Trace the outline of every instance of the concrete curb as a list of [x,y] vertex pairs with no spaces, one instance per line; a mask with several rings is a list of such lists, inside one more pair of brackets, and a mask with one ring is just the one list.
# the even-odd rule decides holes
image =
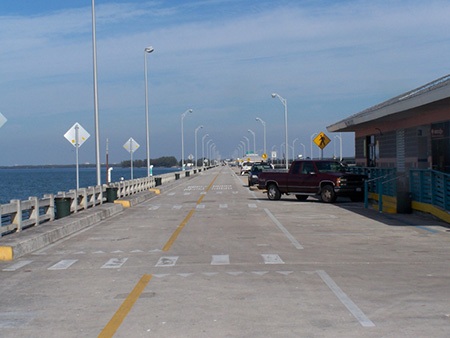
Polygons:
[[119,204],[112,204],[108,203],[59,219],[22,232],[10,235],[6,238],[0,239],[0,261],[7,261],[15,259],[24,255],[42,248],[67,236],[119,213],[123,210],[123,206]]
[[143,202],[148,199],[152,197],[156,194],[158,193],[159,195],[159,189],[157,193],[155,188],[150,191],[143,191],[134,195],[131,195],[114,201],[114,204],[119,204],[123,206],[124,208],[131,207]]

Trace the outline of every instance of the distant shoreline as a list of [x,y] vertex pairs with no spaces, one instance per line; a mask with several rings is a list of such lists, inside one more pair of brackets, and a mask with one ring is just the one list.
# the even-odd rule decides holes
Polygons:
[[[0,169],[30,169],[51,168],[74,168],[76,167],[75,163],[70,165],[24,165],[4,166],[0,166]],[[96,168],[96,164],[81,164],[80,163],[79,168]],[[109,164],[109,167],[121,167],[122,169],[122,164]],[[106,168],[106,164],[102,164],[101,166],[102,168]],[[154,166],[154,168],[166,168],[168,167],[164,167]],[[145,168],[143,167],[138,167],[134,166],[134,168]],[[178,167],[169,167],[172,168],[180,168]],[[124,168],[130,168],[128,167],[123,167]]]

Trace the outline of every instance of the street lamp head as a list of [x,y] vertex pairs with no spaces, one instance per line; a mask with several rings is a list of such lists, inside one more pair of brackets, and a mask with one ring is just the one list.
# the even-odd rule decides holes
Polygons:
[[189,113],[192,113],[194,111],[191,109],[189,109]]
[[146,54],[147,53],[152,53],[154,50],[155,49],[151,46],[147,47],[145,49]]
[[272,93],[272,98],[274,98],[278,95],[276,93]]

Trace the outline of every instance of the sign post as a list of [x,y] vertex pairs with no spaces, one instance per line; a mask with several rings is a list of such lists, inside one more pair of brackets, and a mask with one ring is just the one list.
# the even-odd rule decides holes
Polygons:
[[131,180],[133,180],[133,154],[140,146],[134,139],[130,137],[130,139],[123,145],[126,150],[130,153],[131,163]]
[[75,123],[64,135],[65,138],[75,147],[76,151],[76,189],[79,190],[79,152],[78,150],[81,145],[88,139],[90,135],[79,123]]
[[328,145],[331,140],[322,132],[318,134],[314,140],[314,142],[321,150],[321,159],[323,159],[323,149]]

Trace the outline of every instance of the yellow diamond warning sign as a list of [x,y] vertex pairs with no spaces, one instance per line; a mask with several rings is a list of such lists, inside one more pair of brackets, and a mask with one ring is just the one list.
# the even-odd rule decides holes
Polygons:
[[330,142],[331,141],[322,131],[314,140],[314,142],[318,147],[322,149],[326,147]]

